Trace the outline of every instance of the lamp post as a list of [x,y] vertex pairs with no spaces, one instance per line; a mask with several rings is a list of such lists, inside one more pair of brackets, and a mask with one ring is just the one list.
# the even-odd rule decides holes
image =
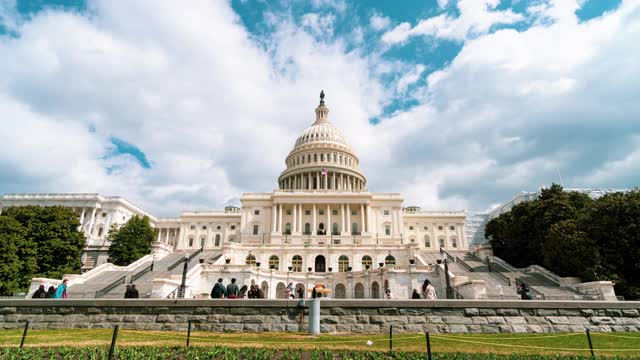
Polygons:
[[152,265],[151,263],[150,271],[153,272],[154,270],[155,254],[155,252],[152,257]]
[[448,269],[448,258],[446,253],[443,253],[443,259],[445,272],[446,286],[446,293],[447,299],[452,299],[453,297],[453,288],[451,287],[449,274]]
[[189,256],[188,254],[185,254],[181,285],[178,292],[178,298],[183,298],[185,297],[186,287],[186,279],[188,266]]

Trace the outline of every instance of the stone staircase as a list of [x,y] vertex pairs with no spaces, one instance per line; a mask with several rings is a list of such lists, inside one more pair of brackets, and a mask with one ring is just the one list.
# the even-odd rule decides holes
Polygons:
[[[181,275],[184,268],[183,262],[185,257],[189,256],[195,252],[193,249],[188,251],[176,251],[168,255],[164,258],[155,262],[153,271],[149,271],[136,279],[133,283],[138,291],[140,298],[147,298],[151,297],[153,288],[153,280],[160,278],[169,278],[173,275]],[[109,299],[115,299],[124,298],[124,294],[126,290],[126,285],[131,283],[130,280],[138,271],[129,273],[127,277],[127,281],[105,294],[102,298]],[[187,271],[189,271],[200,264],[200,259],[209,260],[216,258],[222,254],[218,251],[203,251],[189,261]],[[171,269],[168,268],[177,263],[178,265]],[[142,266],[139,271],[145,269]]]
[[[449,260],[449,272],[457,276],[465,276],[472,280],[482,280],[486,283],[487,299],[498,299],[511,300],[521,298],[517,293],[517,284],[522,281],[528,286],[537,298],[548,300],[574,300],[581,297],[573,288],[561,287],[555,282],[541,274],[514,268],[510,266],[502,266],[492,265],[490,270],[488,265],[470,252],[464,251],[448,251],[449,255],[457,260],[455,261]],[[435,263],[443,258],[440,253],[430,252],[421,252],[420,256],[426,263]]]

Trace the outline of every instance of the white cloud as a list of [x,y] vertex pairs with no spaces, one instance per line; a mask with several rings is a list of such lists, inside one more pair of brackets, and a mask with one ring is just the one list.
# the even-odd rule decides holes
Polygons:
[[379,14],[373,14],[370,19],[370,25],[372,29],[376,31],[380,31],[385,29],[389,27],[391,22],[390,18]]
[[525,19],[521,14],[515,13],[510,9],[506,10],[495,10],[496,6],[500,3],[500,0],[459,0],[457,4],[460,15],[455,17],[444,14],[420,20],[416,26],[411,27],[409,23],[402,23],[383,35],[382,41],[390,44],[401,43],[415,36],[432,36],[438,38],[457,40],[463,40],[469,37],[485,34],[493,25],[500,24],[513,24]]
[[410,85],[416,83],[420,78],[426,68],[424,65],[418,64],[413,70],[407,73],[398,80],[396,87],[397,93],[404,93]]
[[335,20],[335,16],[333,14],[329,14],[324,16],[314,13],[309,13],[302,16],[301,24],[307,29],[314,35],[318,37],[331,38],[333,35],[333,25]]

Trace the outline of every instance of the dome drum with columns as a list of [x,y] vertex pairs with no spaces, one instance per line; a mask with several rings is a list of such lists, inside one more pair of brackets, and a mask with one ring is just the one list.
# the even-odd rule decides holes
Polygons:
[[316,117],[315,122],[301,134],[296,141],[293,149],[287,157],[285,162],[287,167],[278,178],[279,188],[285,190],[343,190],[364,191],[366,187],[366,179],[359,169],[359,160],[339,130],[328,119],[329,111],[324,102],[324,94],[322,91],[320,105],[315,109]]

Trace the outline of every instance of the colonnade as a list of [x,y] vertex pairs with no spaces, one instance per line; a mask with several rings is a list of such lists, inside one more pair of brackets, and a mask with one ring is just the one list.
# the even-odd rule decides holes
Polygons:
[[318,172],[307,172],[288,176],[281,180],[279,185],[280,189],[293,190],[320,190],[364,190],[366,185],[365,180],[357,176],[352,175],[348,175],[341,173],[316,171]]
[[[300,203],[290,204],[277,203],[272,205],[272,221],[271,228],[273,233],[281,234],[288,230],[283,227],[285,217],[287,218],[287,222],[291,224],[290,234],[297,234],[306,233],[306,229],[304,229],[303,212],[308,210],[312,219],[308,219],[310,226],[309,231],[311,235],[317,234],[318,230],[324,230],[326,235],[332,232],[344,235],[352,235],[353,225],[352,221],[360,217],[359,226],[356,230],[359,233],[366,233],[370,232],[371,224],[371,216],[370,205],[363,203],[329,204],[304,204]],[[324,229],[319,229],[318,223],[324,223],[326,219],[326,225]],[[333,222],[339,224],[336,232],[332,226]],[[356,216],[352,215],[354,210],[357,211]],[[285,212],[289,210],[291,211],[290,216]],[[337,215],[332,213],[337,210]],[[332,223],[332,215],[335,217]],[[322,216],[319,211],[323,211]]]
[[179,238],[179,234],[180,230],[179,228],[158,228],[158,232],[157,241],[160,242],[167,244],[176,246]]

